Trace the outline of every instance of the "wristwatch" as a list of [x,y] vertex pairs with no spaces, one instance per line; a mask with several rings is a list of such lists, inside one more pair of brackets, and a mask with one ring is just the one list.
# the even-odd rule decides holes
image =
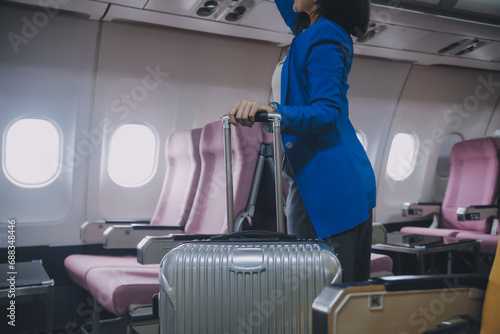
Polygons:
[[276,102],[270,102],[269,101],[268,106],[272,108],[272,112],[277,113],[278,109],[278,106]]

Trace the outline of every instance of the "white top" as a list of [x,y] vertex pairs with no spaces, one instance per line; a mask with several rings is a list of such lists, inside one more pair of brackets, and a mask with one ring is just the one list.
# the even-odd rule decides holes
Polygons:
[[283,67],[284,60],[279,62],[276,66],[275,70],[272,77],[272,87],[273,101],[274,101],[281,104],[281,79],[282,65]]

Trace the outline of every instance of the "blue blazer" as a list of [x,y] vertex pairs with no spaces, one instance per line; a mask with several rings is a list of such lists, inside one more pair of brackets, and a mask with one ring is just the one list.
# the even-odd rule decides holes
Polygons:
[[[289,53],[283,65],[281,81],[281,100],[278,104],[278,111],[282,116],[282,137],[285,151],[293,171],[299,191],[317,234],[322,239],[343,232],[356,226],[368,219],[369,210],[375,207],[376,199],[375,177],[371,164],[363,148],[349,119],[348,101],[346,96],[348,88],[347,79],[353,57],[353,44],[349,35],[334,22],[321,18],[301,33],[292,42]],[[293,30],[296,14],[292,11],[294,0],[275,0],[278,8],[287,25]]]

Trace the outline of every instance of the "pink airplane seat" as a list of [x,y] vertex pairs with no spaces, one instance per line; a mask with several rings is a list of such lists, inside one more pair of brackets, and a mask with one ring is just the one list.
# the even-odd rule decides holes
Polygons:
[[370,270],[370,276],[372,277],[386,275],[390,275],[392,274],[393,266],[393,261],[391,257],[387,255],[383,254],[371,253]]
[[201,168],[201,158],[199,153],[200,141],[202,131],[201,127],[196,129],[188,130],[174,133],[168,137],[165,147],[166,167],[166,174],[157,206],[150,223],[152,225],[184,226],[188,218],[198,185]]
[[460,240],[473,239],[480,240],[480,254],[495,255],[497,246],[499,239],[499,234],[489,234],[474,232],[459,232],[454,236]]
[[135,304],[151,304],[154,294],[158,293],[160,288],[159,283],[159,265],[145,265],[141,267],[100,267],[90,270],[87,276],[88,291],[101,306],[118,317],[126,315],[130,305]]
[[[99,255],[77,254],[72,254],[65,259],[64,264],[69,278],[75,283],[86,290],[89,290],[87,279],[88,274],[95,268],[101,267],[110,268],[128,268],[145,267],[137,262],[136,256],[111,256]],[[147,267],[153,267],[158,270],[159,266],[156,264],[146,266]]]
[[499,160],[500,138],[482,138],[459,142],[453,146],[450,156],[450,174],[444,200],[441,207],[441,215],[438,228],[406,227],[402,228],[401,232],[416,234],[442,236],[451,236],[463,239],[482,239],[481,253],[494,254],[499,236],[490,234],[493,220],[493,216],[483,220],[465,221],[460,221],[457,216],[457,209],[461,207],[495,205],[499,195]]
[[[225,178],[224,150],[221,121],[205,125],[202,131],[200,145],[201,167],[199,182],[189,216],[185,226],[184,233],[189,234],[220,234],[227,233]],[[143,267],[139,264],[135,266],[112,267],[94,266],[88,271],[85,278],[85,283],[89,291],[96,301],[107,310],[118,316],[124,315],[131,304],[151,304],[153,294],[160,292],[158,265],[148,265]],[[232,143],[234,195],[235,199],[235,214],[237,215],[245,210],[250,191],[255,167],[263,137],[259,125],[252,128],[242,127],[231,131]]]
[[[166,173],[162,190],[155,212],[149,224],[153,225],[183,226],[187,220],[197,187],[201,168],[201,159],[199,153],[200,138],[202,128],[172,133],[167,139],[165,145]],[[84,289],[88,290],[86,279],[88,272],[94,267],[141,267],[135,256],[109,256],[74,254],[67,257],[64,262],[69,278]]]
[[[203,130],[203,137],[209,137],[211,140],[202,140],[200,148],[202,163],[202,168],[199,183],[192,208],[185,229],[185,234],[227,234],[225,171],[223,133],[221,122],[208,124]],[[245,211],[250,192],[253,176],[263,137],[261,128],[258,124],[251,128],[245,127],[233,128],[231,132],[234,194],[234,212],[236,218]]]

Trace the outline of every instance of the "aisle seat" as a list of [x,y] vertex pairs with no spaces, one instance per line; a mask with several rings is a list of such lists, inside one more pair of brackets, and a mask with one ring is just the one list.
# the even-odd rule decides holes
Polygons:
[[[494,217],[490,213],[481,217],[480,212],[491,212],[491,206],[496,206],[499,195],[499,182],[500,178],[499,161],[500,138],[481,138],[459,142],[453,146],[450,156],[450,174],[442,206],[414,203],[404,203],[403,210],[403,216],[413,216],[435,214],[439,216],[438,228],[408,227],[401,228],[401,232],[415,234],[441,236],[450,236],[464,238],[482,239],[481,252],[493,255],[499,238],[490,234]],[[465,212],[470,208],[475,208],[476,215],[457,214],[461,211]]]

